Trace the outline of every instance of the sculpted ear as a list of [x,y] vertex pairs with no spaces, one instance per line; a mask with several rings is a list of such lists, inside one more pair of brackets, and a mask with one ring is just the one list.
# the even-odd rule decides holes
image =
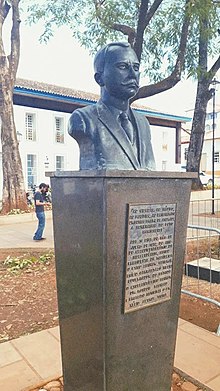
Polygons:
[[103,88],[104,84],[102,77],[102,73],[98,72],[96,73],[95,73],[94,77],[96,82],[98,83],[101,88],[102,86]]

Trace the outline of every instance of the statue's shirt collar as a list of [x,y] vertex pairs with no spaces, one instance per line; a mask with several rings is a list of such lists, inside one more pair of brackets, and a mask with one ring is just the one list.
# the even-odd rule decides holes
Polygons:
[[[110,111],[115,118],[119,121],[119,117],[123,111],[113,106],[109,106],[111,105],[107,106],[106,106]],[[131,121],[130,109],[126,110],[125,112],[128,116],[128,117],[130,120]]]

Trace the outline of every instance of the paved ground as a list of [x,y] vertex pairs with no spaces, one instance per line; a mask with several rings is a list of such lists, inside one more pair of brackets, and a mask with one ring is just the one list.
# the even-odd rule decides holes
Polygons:
[[[0,216],[0,248],[25,248],[29,247],[52,248],[54,247],[53,236],[52,211],[46,211],[46,227],[44,233],[44,237],[46,237],[46,240],[37,242],[32,240],[33,235],[36,230],[37,226],[37,220],[34,213],[20,215]],[[210,199],[211,195],[211,190],[206,190],[208,191],[192,192],[191,196],[191,200],[195,200],[199,199],[201,200]],[[213,219],[209,218],[203,218],[204,221],[200,221],[200,225],[204,225],[213,226],[217,228],[218,223],[220,219]],[[215,192],[216,192],[215,196],[220,200],[220,189],[216,189]],[[199,213],[205,211],[205,200],[204,205],[199,207]],[[198,212],[198,208],[197,204],[194,208],[194,212],[197,216]],[[194,215],[193,224],[196,224],[195,219],[196,218]],[[219,204],[219,209],[220,211],[220,201]],[[191,216],[189,220],[192,220]],[[210,204],[209,207],[210,210]]]
[[[60,377],[62,372],[59,332],[59,328],[57,327],[43,331],[0,344],[0,390],[9,391],[26,391],[30,388],[34,388],[46,381]],[[220,338],[212,334],[207,331],[180,319],[179,322],[177,342],[176,346],[175,367],[197,381],[199,385],[204,384],[209,390],[220,391]]]
[[[49,378],[59,377],[62,373],[61,366],[59,334],[59,328],[52,329],[43,331],[14,340],[0,344],[0,390],[9,391],[27,391],[28,387],[31,387]],[[204,384],[212,390],[216,391],[220,391],[220,338],[207,331],[180,319],[178,330],[178,335],[176,349],[175,365],[181,372],[185,373],[195,379],[200,383]],[[51,212],[47,212],[47,222],[45,232],[46,240],[41,242],[32,241],[32,237],[37,225],[37,221],[34,214],[26,215],[0,217],[0,248],[10,248],[35,247],[53,248],[53,233]]]
[[53,233],[52,215],[51,211],[46,211],[46,227],[43,236],[46,237],[46,240],[40,241],[35,241],[32,239],[37,227],[38,221],[34,213],[20,215],[0,216],[0,248],[26,248],[30,247],[45,248],[54,248]]

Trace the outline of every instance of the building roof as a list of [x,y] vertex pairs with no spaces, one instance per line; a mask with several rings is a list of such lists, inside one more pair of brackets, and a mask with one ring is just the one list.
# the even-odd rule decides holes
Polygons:
[[[72,113],[75,109],[86,105],[93,104],[99,99],[99,95],[69,88],[20,78],[17,78],[14,89],[14,104],[25,106]],[[184,122],[189,122],[192,118],[169,114],[155,110],[151,108],[139,105],[135,102],[132,106],[134,109],[143,114],[149,119],[150,123],[157,125],[170,126],[177,126],[173,124]]]
[[54,85],[26,79],[18,78],[16,80],[15,87],[15,91],[18,90],[22,91],[23,90],[31,91],[35,92],[39,92],[53,95],[57,95],[65,97],[72,98],[80,99],[88,101],[96,102],[98,98],[98,94],[88,93],[83,91],[77,90],[71,88]]

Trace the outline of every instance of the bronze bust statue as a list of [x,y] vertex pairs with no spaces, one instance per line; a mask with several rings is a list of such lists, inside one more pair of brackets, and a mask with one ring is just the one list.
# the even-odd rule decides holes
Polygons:
[[74,111],[69,119],[68,130],[69,134],[78,142],[80,149],[80,170],[93,169],[105,169],[136,170],[140,169],[145,170],[155,170],[155,164],[151,141],[150,129],[149,124],[145,116],[138,113],[131,109],[129,102],[130,98],[136,94],[139,88],[139,62],[135,53],[128,43],[115,42],[107,45],[97,52],[94,62],[95,79],[101,88],[101,98],[97,103]]

